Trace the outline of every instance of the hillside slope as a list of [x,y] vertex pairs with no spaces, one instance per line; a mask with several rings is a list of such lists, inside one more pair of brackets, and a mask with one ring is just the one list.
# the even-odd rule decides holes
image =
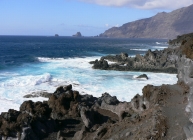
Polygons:
[[135,21],[124,24],[122,26],[118,27],[114,27],[107,30],[104,33],[100,34],[100,37],[106,37],[125,38],[158,38],[171,39],[176,38],[177,35],[180,35],[188,33],[193,32],[193,5],[190,5],[190,6],[175,10],[169,13],[164,12],[156,14],[155,16],[148,18]]

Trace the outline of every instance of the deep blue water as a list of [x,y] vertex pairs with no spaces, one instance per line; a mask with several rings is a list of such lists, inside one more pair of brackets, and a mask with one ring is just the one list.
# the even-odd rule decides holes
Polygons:
[[[167,40],[150,39],[122,39],[100,38],[89,38],[84,37],[80,38],[68,37],[57,37],[35,36],[0,36],[0,69],[5,69],[11,66],[11,67],[15,66],[19,66],[25,63],[33,63],[38,62],[37,57],[61,58],[85,57],[92,56],[100,56],[108,54],[118,54],[122,52],[128,53],[129,55],[142,54],[148,49],[156,48],[161,49],[158,47],[167,46]],[[137,50],[131,50],[135,48]],[[144,49],[141,52],[140,49]]]

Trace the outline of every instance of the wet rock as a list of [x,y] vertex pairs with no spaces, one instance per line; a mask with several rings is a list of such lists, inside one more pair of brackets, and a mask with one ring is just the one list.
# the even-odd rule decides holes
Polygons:
[[139,75],[139,76],[135,78],[143,78],[148,80],[149,79],[147,75],[145,74],[141,74],[143,75]]
[[94,64],[93,67],[95,69],[107,69],[109,66],[107,61],[103,59],[104,60],[100,60],[96,59],[93,63]]

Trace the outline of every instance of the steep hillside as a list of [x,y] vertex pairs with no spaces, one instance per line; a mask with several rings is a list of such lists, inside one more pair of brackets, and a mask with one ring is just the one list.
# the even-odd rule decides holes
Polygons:
[[190,6],[175,10],[169,13],[164,12],[156,14],[156,15],[150,18],[143,19],[131,22],[124,24],[120,27],[114,27],[109,29],[100,35],[100,37],[107,37],[126,38],[158,38],[171,39],[176,38],[177,35],[193,32],[193,5],[190,5]]

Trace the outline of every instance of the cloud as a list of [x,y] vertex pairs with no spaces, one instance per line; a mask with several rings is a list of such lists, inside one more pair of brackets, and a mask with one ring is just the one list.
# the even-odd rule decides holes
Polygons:
[[105,24],[105,27],[108,28],[115,27],[119,27],[119,24],[113,25]]
[[179,0],[181,1],[173,0],[78,0],[81,1],[91,3],[97,4],[100,5],[107,6],[126,7],[132,7],[142,9],[171,9],[171,10],[183,7],[188,6],[192,4],[193,4],[193,0]]
[[106,27],[109,27],[109,24],[105,24]]

